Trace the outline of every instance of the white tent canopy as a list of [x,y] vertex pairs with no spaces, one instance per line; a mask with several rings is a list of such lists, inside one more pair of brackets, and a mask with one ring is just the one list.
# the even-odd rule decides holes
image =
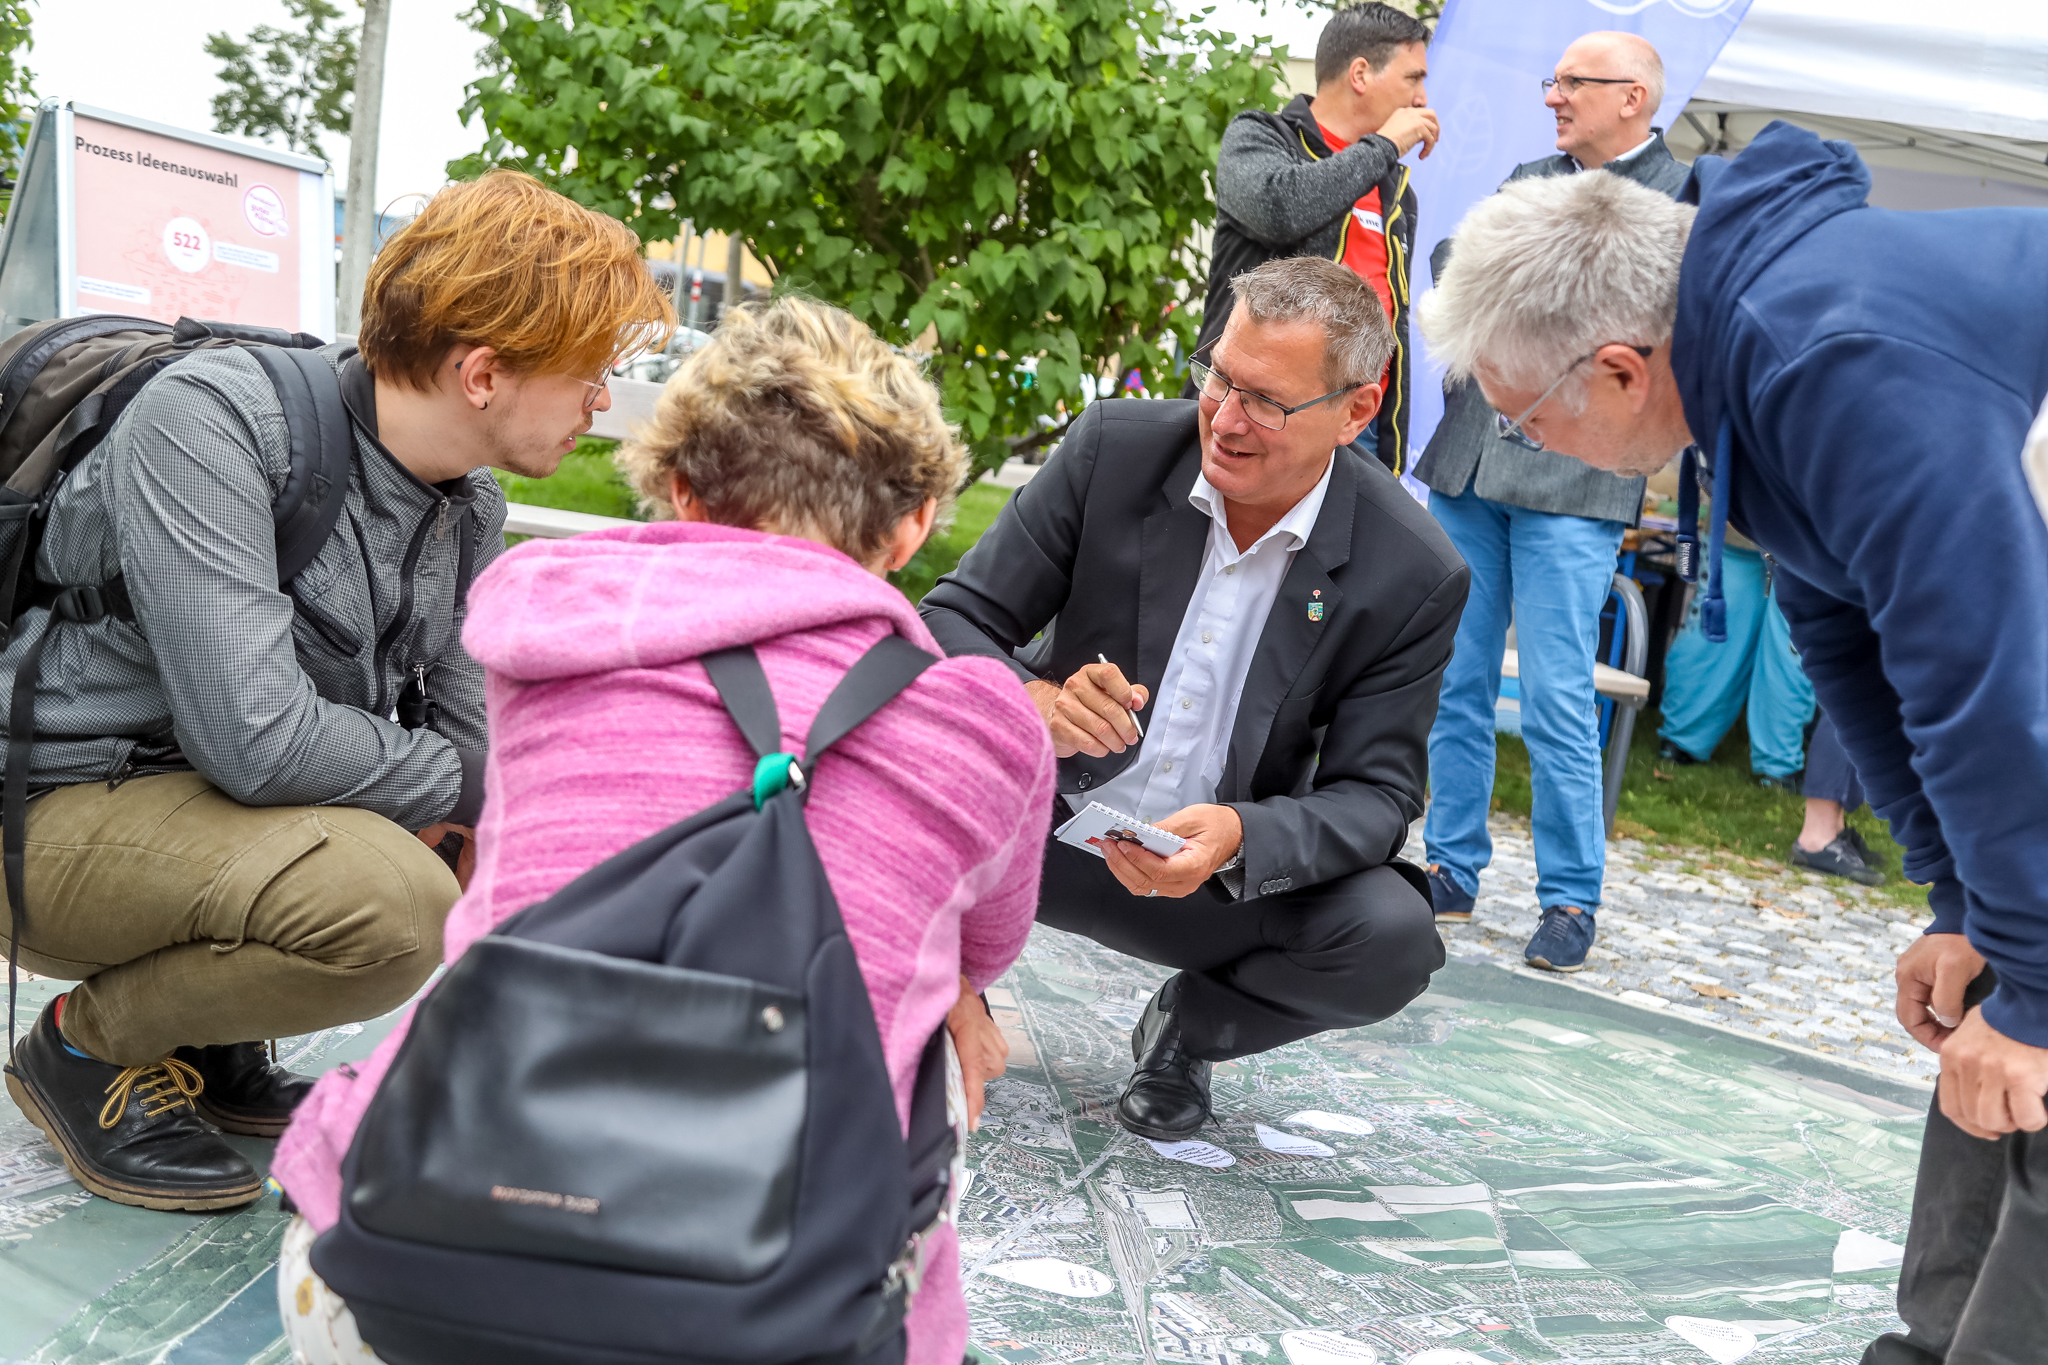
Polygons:
[[1737,151],[1771,119],[1778,117],[1856,145],[1873,172],[1872,202],[1887,207],[1923,209],[1999,205],[2048,207],[2048,2],[2023,0],[1756,0],[1669,136],[1675,153],[1688,159],[1704,151]]

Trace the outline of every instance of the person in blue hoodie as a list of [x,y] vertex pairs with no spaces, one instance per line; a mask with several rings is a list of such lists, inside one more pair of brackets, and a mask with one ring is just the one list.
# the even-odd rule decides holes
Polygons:
[[[1872,1343],[1865,1365],[2038,1361],[2048,1332],[2048,1108],[2048,526],[2048,511],[2030,488],[2022,451],[2048,388],[2048,212],[2010,208],[1909,214],[1868,207],[1869,175],[1851,147],[1775,122],[1735,159],[1701,158],[1680,203],[1611,175],[1521,182],[1475,208],[1458,230],[1459,251],[1418,315],[1423,332],[1454,378],[1474,377],[1507,430],[1625,477],[1652,473],[1680,452],[1714,490],[1710,560],[1731,523],[1775,557],[1782,606],[1812,682],[1877,811],[1906,850],[1906,875],[1930,886],[1933,926],[1898,959],[1900,1022],[1942,1061],[1938,1095],[1928,1123],[1898,1304],[1909,1330]],[[1722,613],[1710,587],[1703,610],[1710,635]]]

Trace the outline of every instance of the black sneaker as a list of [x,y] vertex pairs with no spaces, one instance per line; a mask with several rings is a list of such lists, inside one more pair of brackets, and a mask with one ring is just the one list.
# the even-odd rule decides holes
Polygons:
[[1767,790],[1780,790],[1795,796],[1803,794],[1803,770],[1790,774],[1781,776],[1753,773],[1754,780],[1758,786]]
[[1659,759],[1679,766],[1696,766],[1708,761],[1696,757],[1668,740],[1660,740],[1658,755]]
[[1149,1002],[1131,1038],[1136,1067],[1115,1109],[1119,1123],[1133,1133],[1149,1139],[1171,1142],[1191,1138],[1211,1115],[1210,1090],[1212,1063],[1187,1056],[1182,1049],[1180,1028],[1169,995],[1174,983],[1170,980]]
[[290,1072],[272,1062],[267,1046],[259,1041],[240,1044],[179,1048],[171,1055],[200,1073],[204,1089],[192,1098],[200,1114],[216,1126],[230,1133],[267,1138],[281,1136],[296,1108],[314,1086],[315,1079]]
[[1869,865],[1859,853],[1851,838],[1853,831],[1845,830],[1820,851],[1807,851],[1795,841],[1788,859],[1792,865],[1827,875],[1845,877],[1864,885],[1874,886],[1883,884],[1886,879],[1883,872]]
[[1869,867],[1875,870],[1882,871],[1882,860],[1868,845],[1861,834],[1852,826],[1845,825],[1844,834],[1863,862]]
[[18,1042],[4,1071],[7,1090],[23,1113],[57,1148],[71,1177],[88,1191],[119,1203],[154,1209],[203,1211],[235,1207],[251,1202],[263,1191],[262,1177],[201,1118],[193,1102],[205,1084],[195,1069],[174,1057],[141,1066],[122,1067],[74,1054],[63,1046],[53,1003]]

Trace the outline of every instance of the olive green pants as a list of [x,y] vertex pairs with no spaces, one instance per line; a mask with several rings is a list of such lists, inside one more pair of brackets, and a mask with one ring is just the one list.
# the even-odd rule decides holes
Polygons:
[[69,993],[62,1021],[66,1041],[100,1060],[126,1066],[152,1062],[179,1046],[224,1044],[294,1035],[377,1016],[402,1004],[429,976],[441,958],[443,920],[460,892],[445,862],[408,831],[372,812],[346,807],[244,807],[195,772],[62,787],[29,807],[25,872],[27,908],[18,958],[22,970],[81,983]]

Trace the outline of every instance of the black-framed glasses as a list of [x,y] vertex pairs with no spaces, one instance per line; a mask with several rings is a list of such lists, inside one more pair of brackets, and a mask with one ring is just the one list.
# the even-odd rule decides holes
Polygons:
[[1266,430],[1279,431],[1284,429],[1287,417],[1355,390],[1360,384],[1347,385],[1301,404],[1287,407],[1268,397],[1240,387],[1201,361],[1190,358],[1189,367],[1200,396],[1221,406],[1233,392],[1237,393],[1247,419]]
[[1561,88],[1563,95],[1568,98],[1576,94],[1581,86],[1589,84],[1636,84],[1641,83],[1634,78],[1594,78],[1570,75],[1542,79],[1541,85],[1546,96],[1553,87]]
[[1653,353],[1655,347],[1615,342],[1605,343],[1577,359],[1519,416],[1511,420],[1503,414],[1496,413],[1497,432],[1501,439],[1531,451],[1541,451],[1546,448],[1541,441],[1530,436],[1522,429],[1523,425],[1566,381],[1579,366],[1594,358],[1600,351],[1611,345],[1624,345],[1646,359]]

